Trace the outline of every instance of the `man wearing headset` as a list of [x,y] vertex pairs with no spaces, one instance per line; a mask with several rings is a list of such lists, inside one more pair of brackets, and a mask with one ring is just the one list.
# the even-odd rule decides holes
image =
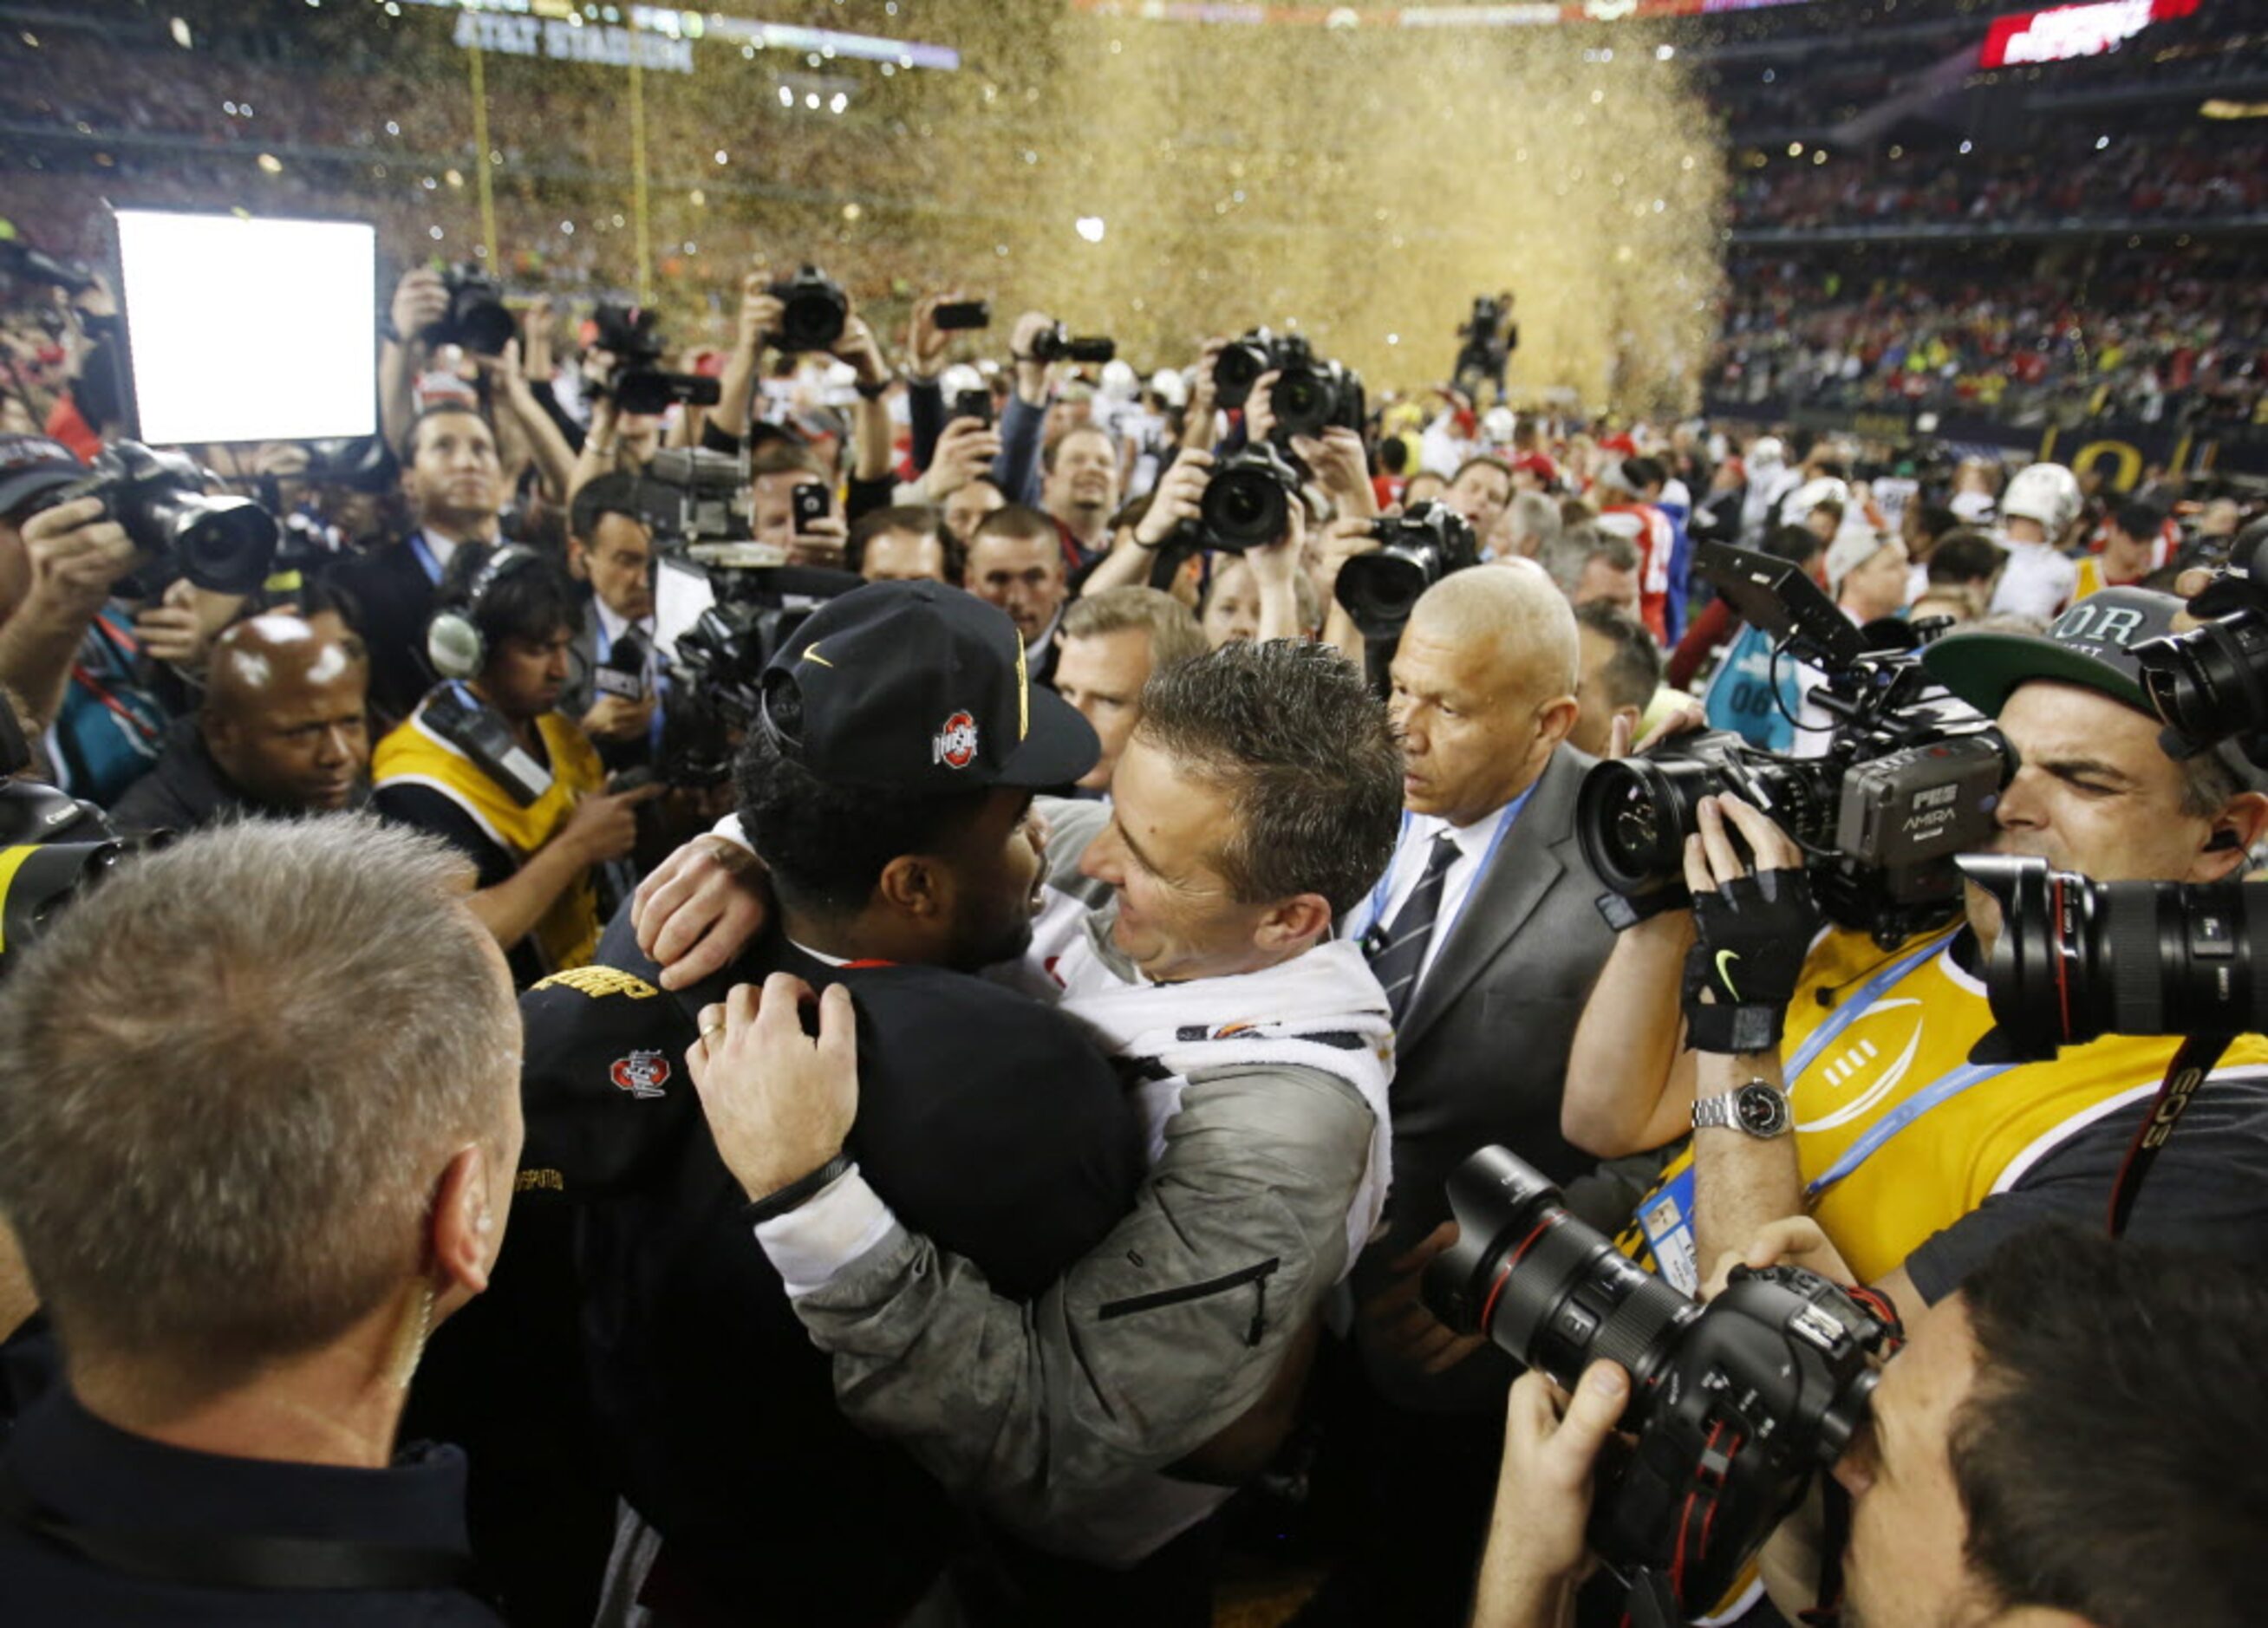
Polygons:
[[444,581],[443,605],[428,629],[427,654],[442,681],[379,746],[372,762],[373,806],[380,814],[439,836],[463,851],[479,869],[471,907],[505,951],[519,987],[590,960],[600,929],[593,868],[628,855],[636,839],[634,806],[662,792],[659,784],[608,795],[597,752],[574,721],[556,710],[566,681],[578,611],[564,573],[530,549],[509,544],[482,555],[461,552]]

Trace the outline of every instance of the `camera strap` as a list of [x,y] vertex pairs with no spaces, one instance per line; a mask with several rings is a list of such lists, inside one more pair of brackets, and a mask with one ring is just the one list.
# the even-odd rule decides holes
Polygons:
[[93,1529],[74,1525],[40,1506],[4,1463],[0,1463],[0,1518],[37,1540],[113,1573],[200,1587],[261,1590],[402,1590],[448,1587],[460,1584],[469,1570],[468,1557],[451,1551],[350,1540],[264,1536],[227,1533]]
[[2176,1052],[2164,1079],[2137,1131],[2115,1180],[2109,1207],[2108,1233],[2114,1240],[2122,1236],[2146,1173],[2207,1075],[2232,1042],[2234,1035],[2196,1035],[2186,1037]]

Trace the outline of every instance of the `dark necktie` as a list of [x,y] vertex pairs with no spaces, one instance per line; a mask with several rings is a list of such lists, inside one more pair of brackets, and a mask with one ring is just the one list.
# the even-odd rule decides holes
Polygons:
[[1388,927],[1385,941],[1370,958],[1371,969],[1386,991],[1393,1020],[1399,1024],[1412,996],[1437,920],[1447,871],[1461,853],[1454,838],[1446,831],[1436,836],[1421,877]]

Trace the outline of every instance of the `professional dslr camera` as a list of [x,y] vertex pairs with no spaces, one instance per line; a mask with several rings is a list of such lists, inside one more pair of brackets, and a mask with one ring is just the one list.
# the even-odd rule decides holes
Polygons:
[[721,396],[718,379],[664,370],[659,366],[665,349],[656,329],[656,315],[650,308],[602,303],[594,312],[595,345],[611,353],[616,360],[599,392],[612,398],[622,413],[644,415],[660,414],[674,402],[703,407],[717,405]]
[[1705,1308],[1622,1256],[1610,1241],[1568,1212],[1548,1178],[1499,1146],[1476,1153],[1449,1176],[1447,1190],[1459,1241],[1426,1268],[1427,1302],[1454,1329],[1485,1335],[1517,1360],[1572,1390],[1593,1359],[1614,1359],[1630,1373],[1630,1397],[1619,1426],[1636,1444],[1609,1448],[1595,1493],[1588,1546],[1630,1583],[1690,1616],[1720,1600],[1777,1524],[1800,1503],[1814,1476],[1833,1465],[1864,1421],[1878,1374],[1867,1359],[1898,1333],[1890,1308],[1866,1291],[1849,1291],[1799,1267],[1734,1268],[1727,1288]]
[[40,934],[54,914],[107,877],[122,859],[152,842],[119,839],[99,807],[72,798],[54,786],[18,777],[32,763],[32,755],[12,706],[0,699],[0,977]]
[[1480,564],[1478,541],[1469,523],[1454,510],[1436,502],[1419,502],[1403,516],[1381,518],[1373,524],[1372,532],[1382,546],[1375,552],[1356,556],[1344,563],[1337,578],[1335,595],[1366,640],[1397,637],[1423,593],[1449,573]]
[[2252,762],[2268,769],[2268,518],[2248,525],[2234,541],[2228,568],[2188,604],[2191,615],[2211,619],[2190,631],[2154,639],[2133,649],[2152,704],[2168,727],[2160,739],[2170,755],[2186,759],[2234,738]]
[[1317,358],[1307,340],[1300,335],[1276,335],[1260,327],[1224,348],[1215,360],[1213,373],[1217,402],[1225,409],[1242,409],[1261,376],[1272,370],[1280,375],[1270,392],[1276,422],[1272,438],[1286,445],[1292,436],[1314,436],[1334,424],[1361,431],[1366,413],[1361,377],[1336,361]]
[[784,306],[777,331],[773,336],[780,350],[792,353],[830,352],[842,338],[849,316],[849,300],[842,288],[814,266],[805,263],[793,276],[771,284],[767,291]]
[[1613,925],[1624,926],[1683,899],[1683,842],[1698,829],[1697,804],[1707,795],[1734,792],[1773,819],[1805,853],[1813,889],[1830,918],[1870,933],[1885,948],[1952,919],[1959,910],[1961,877],[1954,856],[1982,848],[1996,829],[1993,811],[2014,766],[2011,752],[1992,723],[1933,685],[1912,652],[1868,652],[1861,634],[1796,564],[1760,554],[1706,543],[1696,549],[1696,564],[1742,616],[1780,639],[1779,652],[1822,668],[1827,681],[1808,697],[1837,719],[1827,753],[1814,759],[1784,758],[1725,731],[1672,738],[1645,755],[1597,763],[1578,791],[1577,830],[1586,858],[1612,893],[1600,905]]
[[1200,505],[1200,519],[1184,525],[1184,546],[1236,554],[1272,544],[1285,536],[1290,524],[1290,505],[1302,502],[1303,472],[1273,446],[1263,442],[1249,445],[1219,460],[1209,478]]
[[1108,364],[1116,358],[1116,341],[1107,336],[1073,336],[1065,324],[1059,322],[1042,331],[1033,341],[1030,356],[1034,362],[1047,364],[1061,361],[1086,364]]
[[2052,868],[2043,858],[1984,855],[1961,858],[1962,872],[1996,899],[2002,922],[1985,974],[1995,1028],[1971,1053],[1975,1063],[2041,1061],[2103,1035],[2232,1035],[2257,1031],[2268,1019],[2268,944],[2257,941],[2268,925],[2268,882],[2100,881]]
[[184,452],[154,450],[138,442],[122,440],[110,445],[94,460],[85,478],[48,494],[35,507],[42,510],[91,496],[103,498],[108,516],[122,525],[138,550],[151,558],[152,577],[160,581],[184,575],[195,586],[220,593],[249,594],[267,578],[280,538],[274,516],[246,497],[205,495],[206,474]]
[[504,305],[502,284],[473,263],[468,262],[449,266],[441,273],[449,304],[444,316],[427,329],[423,336],[431,346],[454,344],[471,353],[490,357],[501,355],[506,344],[518,335],[518,325]]

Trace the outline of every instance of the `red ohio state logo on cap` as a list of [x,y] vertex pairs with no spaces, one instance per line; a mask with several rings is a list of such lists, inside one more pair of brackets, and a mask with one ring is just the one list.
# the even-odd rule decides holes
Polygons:
[[965,710],[954,713],[946,720],[933,740],[933,761],[955,770],[964,769],[975,759],[977,749],[977,727],[972,716]]

